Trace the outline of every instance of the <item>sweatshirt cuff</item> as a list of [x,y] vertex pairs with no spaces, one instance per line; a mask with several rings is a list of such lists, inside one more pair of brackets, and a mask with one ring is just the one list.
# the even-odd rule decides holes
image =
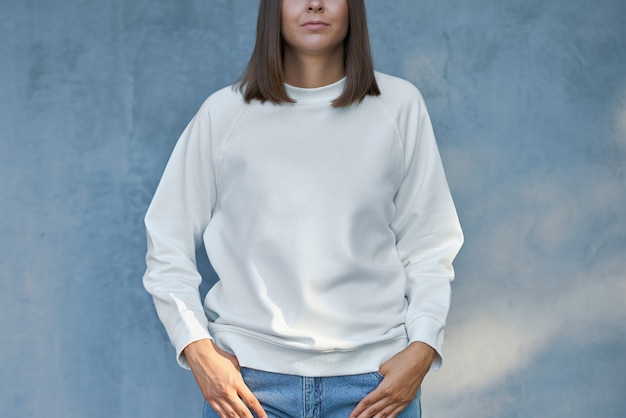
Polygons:
[[437,370],[441,368],[443,363],[443,356],[442,349],[444,337],[444,325],[432,317],[426,316],[421,316],[407,323],[406,326],[408,336],[410,342],[422,342],[432,347],[436,352],[436,356],[431,366],[430,370]]
[[197,318],[191,311],[181,313],[181,318],[174,328],[172,335],[172,342],[176,350],[176,356],[178,364],[183,368],[190,369],[183,352],[184,348],[196,341],[204,339],[212,339],[212,338],[202,320]]

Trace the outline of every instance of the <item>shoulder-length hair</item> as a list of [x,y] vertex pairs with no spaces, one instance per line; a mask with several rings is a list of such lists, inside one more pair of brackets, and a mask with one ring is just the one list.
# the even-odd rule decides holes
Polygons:
[[[261,0],[258,14],[256,40],[254,49],[248,65],[241,78],[239,88],[248,104],[253,100],[258,100],[263,103],[267,101],[277,104],[295,101],[287,95],[284,83],[283,56],[283,43],[281,35],[281,0]],[[380,96],[380,91],[376,81],[369,40],[364,0],[348,0],[349,18],[349,28],[344,43],[344,59],[346,74],[346,83],[342,94],[332,102],[334,107],[345,107],[361,102],[367,95]]]

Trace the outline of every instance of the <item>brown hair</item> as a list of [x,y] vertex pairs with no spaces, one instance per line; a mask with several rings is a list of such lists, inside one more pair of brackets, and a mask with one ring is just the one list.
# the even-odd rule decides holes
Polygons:
[[[243,93],[245,101],[249,103],[253,100],[268,101],[278,104],[286,102],[291,103],[295,102],[287,94],[284,84],[283,61],[283,51],[280,22],[281,18],[281,0],[261,0],[258,14],[256,40],[254,49],[247,67],[240,80],[239,90]],[[349,18],[349,28],[344,43],[346,82],[343,92],[333,103],[333,107],[346,107],[360,102],[368,95],[378,96],[380,91],[375,78],[368,33],[364,0],[348,0]]]

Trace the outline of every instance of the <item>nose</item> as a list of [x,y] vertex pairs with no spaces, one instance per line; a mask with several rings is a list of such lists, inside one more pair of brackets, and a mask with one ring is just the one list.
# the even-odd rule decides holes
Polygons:
[[312,0],[308,2],[308,6],[307,10],[310,12],[319,12],[323,11],[323,1],[317,0],[318,1]]

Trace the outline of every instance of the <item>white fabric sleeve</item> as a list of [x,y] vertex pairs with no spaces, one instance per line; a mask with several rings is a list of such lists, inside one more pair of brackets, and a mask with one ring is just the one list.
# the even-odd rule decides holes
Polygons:
[[202,279],[196,266],[195,252],[202,242],[202,235],[210,219],[216,196],[212,149],[210,116],[206,107],[202,107],[183,132],[172,153],[145,217],[147,240],[146,271],[143,278],[144,287],[152,295],[157,313],[176,351],[178,363],[185,368],[189,368],[182,352],[187,345],[198,340],[209,338],[208,325],[198,289]]
[[403,178],[401,185],[395,197],[396,212],[391,224],[396,236],[396,244],[407,275],[406,297],[408,302],[408,309],[405,322],[409,340],[423,342],[434,348],[438,354],[433,363],[432,369],[439,369],[443,363],[442,349],[444,328],[450,304],[451,282],[454,277],[452,262],[464,241],[456,211],[448,186],[428,113],[420,94],[401,120],[400,130],[404,137],[405,148]]

